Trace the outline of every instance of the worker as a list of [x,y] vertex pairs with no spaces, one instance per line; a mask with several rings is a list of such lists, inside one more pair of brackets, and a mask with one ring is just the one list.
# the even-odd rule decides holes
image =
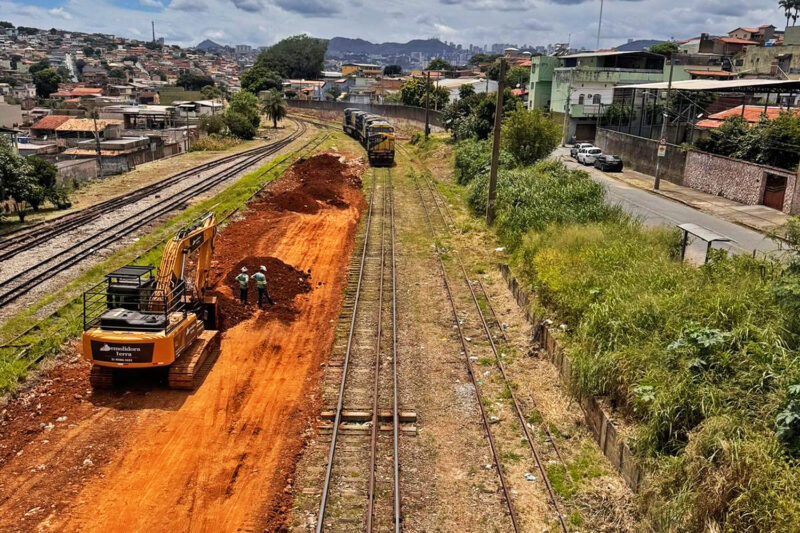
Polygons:
[[248,289],[249,277],[247,273],[248,269],[246,267],[242,267],[239,275],[234,279],[239,283],[240,293],[240,300],[243,305],[247,304],[248,293]]
[[260,267],[260,271],[254,274],[253,278],[256,282],[258,294],[258,304],[260,308],[263,304],[263,300],[265,299],[269,305],[273,305],[274,301],[270,297],[267,289],[266,266],[262,265]]

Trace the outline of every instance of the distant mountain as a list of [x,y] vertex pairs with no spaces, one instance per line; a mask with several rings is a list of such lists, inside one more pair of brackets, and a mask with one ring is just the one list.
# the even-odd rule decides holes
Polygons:
[[648,49],[653,46],[667,41],[659,40],[631,40],[626,43],[615,47],[615,50],[620,51],[642,51]]
[[197,45],[195,48],[202,51],[207,52],[215,52],[226,49],[226,47],[208,39],[206,39]]
[[429,55],[458,53],[457,49],[437,39],[430,39],[424,40],[418,39],[403,43],[390,42],[382,43],[374,43],[361,39],[354,39],[339,37],[335,37],[328,42],[327,57],[337,57],[349,55],[380,55],[384,56],[403,55],[414,53],[421,53]]

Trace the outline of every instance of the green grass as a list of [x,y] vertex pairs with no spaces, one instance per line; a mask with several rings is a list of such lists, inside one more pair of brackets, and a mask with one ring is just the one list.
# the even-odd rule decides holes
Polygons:
[[[604,191],[580,171],[570,171],[558,162],[548,161],[529,167],[500,170],[495,233],[512,254],[512,266],[515,274],[535,296],[536,316],[553,316],[570,327],[560,338],[572,361],[573,389],[582,396],[606,396],[635,429],[629,443],[651,472],[638,500],[648,529],[701,532],[717,526],[720,531],[795,531],[800,518],[800,471],[797,467],[799,444],[777,438],[775,418],[790,403],[789,390],[800,382],[800,333],[796,316],[800,283],[795,272],[787,271],[783,278],[763,274],[774,270],[774,264],[748,257],[715,254],[709,264],[697,269],[677,261],[678,234],[670,229],[648,229],[603,202]],[[478,221],[484,213],[486,192],[485,173],[479,169],[468,180],[468,199]],[[573,493],[574,473],[552,468],[554,483],[564,496]],[[467,165],[471,157],[468,151],[457,162]]]
[[[14,343],[12,347],[0,348],[0,394],[11,393],[34,366],[33,362],[59,353],[65,342],[80,335],[82,328],[82,290],[101,280],[106,273],[134,261],[138,264],[158,266],[163,245],[178,229],[209,211],[215,212],[220,219],[242,206],[261,187],[280,176],[284,171],[298,156],[297,152],[289,152],[274,159],[257,170],[246,175],[220,193],[189,208],[158,226],[131,246],[116,252],[107,259],[94,266],[60,289],[44,297],[9,319],[0,329],[0,338],[4,344]],[[45,309],[59,302],[66,302],[44,319],[40,318]],[[17,338],[21,334],[35,326],[33,330]],[[19,345],[27,346],[23,353]]]

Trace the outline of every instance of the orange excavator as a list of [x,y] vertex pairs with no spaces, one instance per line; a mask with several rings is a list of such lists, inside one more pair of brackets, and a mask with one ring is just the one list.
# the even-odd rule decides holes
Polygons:
[[216,329],[217,315],[216,298],[208,294],[208,277],[217,225],[215,214],[209,213],[181,231],[165,245],[160,266],[155,277],[151,266],[128,265],[106,275],[104,280],[83,294],[84,313],[83,354],[92,364],[90,382],[94,388],[113,388],[123,374],[131,369],[168,368],[168,383],[171,389],[195,389],[199,381],[198,375],[205,361],[219,350],[219,333]]

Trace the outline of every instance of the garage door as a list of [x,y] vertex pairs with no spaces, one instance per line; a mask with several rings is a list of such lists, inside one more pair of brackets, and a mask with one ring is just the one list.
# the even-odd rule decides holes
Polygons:
[[576,124],[575,141],[593,141],[595,137],[596,129],[596,124]]

